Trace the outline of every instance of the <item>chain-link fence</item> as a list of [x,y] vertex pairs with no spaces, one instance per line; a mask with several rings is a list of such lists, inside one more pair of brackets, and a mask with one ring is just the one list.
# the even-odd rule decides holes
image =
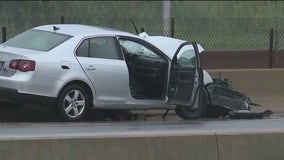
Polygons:
[[[134,18],[133,20],[139,31],[142,26],[149,35],[165,35],[169,36],[171,35],[178,38],[190,41],[195,41],[203,45],[205,49],[210,50],[268,50],[270,45],[269,36],[269,32],[272,27],[275,31],[274,40],[274,50],[279,50],[284,49],[284,28],[282,27],[284,23],[284,19],[223,19],[201,18],[172,18],[167,20],[166,22],[160,19],[146,18]],[[0,25],[7,28],[6,33],[7,39],[8,39],[30,28],[40,25],[46,24],[71,23],[92,25],[99,26],[108,27],[130,32],[135,33],[135,30],[129,18],[101,18],[89,16],[90,17],[64,17],[34,16],[32,17],[6,17],[0,21]],[[166,23],[169,27],[164,27]],[[3,37],[2,31],[0,34]]]
[[238,50],[259,49],[267,49],[269,46],[269,32],[270,28],[274,28],[273,21],[269,20],[261,20],[249,21],[245,19],[176,19],[176,36],[182,39],[190,38],[190,39],[201,43],[206,48],[211,50],[230,49]]

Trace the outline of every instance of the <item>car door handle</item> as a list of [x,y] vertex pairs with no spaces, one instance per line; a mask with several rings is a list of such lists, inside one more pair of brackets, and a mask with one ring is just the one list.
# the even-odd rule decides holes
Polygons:
[[90,70],[95,70],[96,69],[95,66],[89,65],[91,66],[89,66],[85,69]]
[[71,63],[68,61],[62,61],[61,64],[61,68],[65,70],[72,68],[71,67]]
[[71,69],[69,67],[65,65],[61,65],[61,68],[64,69]]

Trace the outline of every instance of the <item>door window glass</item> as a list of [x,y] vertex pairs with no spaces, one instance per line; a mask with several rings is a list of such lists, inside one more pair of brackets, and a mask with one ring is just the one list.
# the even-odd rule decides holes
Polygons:
[[76,54],[77,56],[82,57],[89,57],[89,40],[87,39],[88,40],[84,40],[78,48]]
[[84,40],[78,48],[76,54],[78,55],[76,56],[87,57],[99,58],[110,59],[119,59],[119,56],[116,44],[114,38],[110,37],[95,37],[97,38],[93,38],[85,40]]
[[195,51],[192,45],[187,45],[189,46],[184,46],[180,51],[177,56],[177,64],[180,66],[185,67],[196,68],[196,60]]
[[115,43],[114,38],[107,37],[103,37],[101,38],[94,38],[90,39],[90,57],[98,58],[115,59],[119,59],[117,48]]

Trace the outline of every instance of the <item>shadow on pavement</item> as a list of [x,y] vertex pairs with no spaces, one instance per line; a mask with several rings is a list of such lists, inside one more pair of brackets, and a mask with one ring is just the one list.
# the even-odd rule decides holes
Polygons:
[[0,122],[53,122],[60,121],[60,120],[55,114],[52,109],[40,106],[29,105],[25,105],[20,107],[11,106],[4,104],[0,104],[0,110],[1,108],[0,115]]
[[[7,104],[1,102],[0,107],[0,123],[11,122],[63,122],[63,120],[59,118],[59,117],[52,108],[45,107],[37,105],[31,105],[15,106],[11,106]],[[91,110],[90,114],[89,115],[85,121],[106,121],[113,120],[117,121],[122,120],[137,120],[137,119],[136,115],[128,111],[115,111]]]
[[[45,107],[37,105],[24,105],[20,107],[18,106],[10,106],[1,102],[0,107],[0,123],[14,122],[18,123],[33,122],[63,122],[55,112],[52,108]],[[133,111],[114,110],[110,111],[110,110],[92,110],[87,119],[82,122],[107,121],[131,121],[136,120],[149,121],[147,120],[154,121],[163,121],[163,118],[164,111],[139,111],[137,114],[137,111],[131,112]],[[170,114],[164,120],[182,120],[175,115],[174,111],[170,111]],[[212,117],[202,118],[202,120],[215,119],[229,119],[224,116]],[[274,113],[272,117],[283,118],[283,112],[281,112],[281,115]],[[259,112],[263,112],[266,108],[256,110]],[[247,117],[241,117],[242,119]]]

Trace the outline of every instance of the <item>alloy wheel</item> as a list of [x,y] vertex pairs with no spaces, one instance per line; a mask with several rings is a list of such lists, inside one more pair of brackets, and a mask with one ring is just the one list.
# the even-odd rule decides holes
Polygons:
[[72,90],[68,92],[64,98],[63,103],[64,110],[66,115],[70,117],[71,118],[76,118],[80,116],[83,112],[85,108],[86,104],[84,95],[81,91],[77,90]]

